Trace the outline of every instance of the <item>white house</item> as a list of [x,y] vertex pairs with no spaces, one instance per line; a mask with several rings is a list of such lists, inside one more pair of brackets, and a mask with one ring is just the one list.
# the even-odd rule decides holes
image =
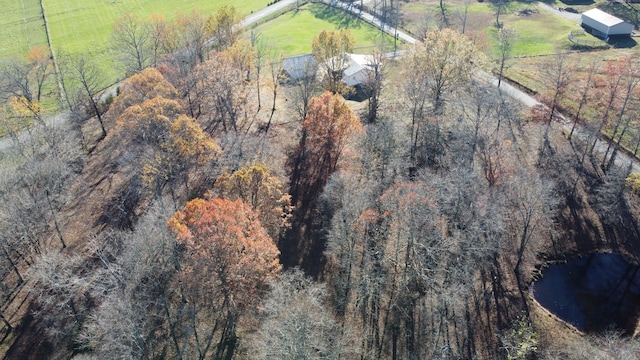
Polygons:
[[343,72],[343,80],[347,86],[355,86],[363,84],[368,79],[370,72],[374,70],[372,65],[373,57],[370,55],[354,54],[346,53],[347,58],[346,67]]
[[[373,63],[374,60],[373,55],[355,54],[347,53],[338,59],[334,58],[329,59],[325,65],[330,68],[335,68],[342,69],[342,79],[347,86],[355,86],[362,85],[370,75],[370,72],[374,70]],[[312,54],[307,54],[283,59],[283,71],[291,80],[298,80],[313,76],[323,76],[322,70],[319,69],[320,65],[316,61]],[[385,55],[386,58],[392,58],[397,56],[403,52],[390,53]]]
[[625,22],[625,21],[603,11],[595,8],[582,13],[580,25],[596,37],[607,38],[610,36],[630,36],[634,29],[633,25]]

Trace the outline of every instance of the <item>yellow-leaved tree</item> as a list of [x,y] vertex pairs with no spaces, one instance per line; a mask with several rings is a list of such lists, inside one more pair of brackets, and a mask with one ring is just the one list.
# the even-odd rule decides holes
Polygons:
[[269,234],[274,240],[278,239],[283,229],[290,226],[289,220],[291,215],[291,197],[283,191],[281,182],[279,178],[270,174],[268,168],[263,164],[258,163],[246,168],[239,169],[232,174],[225,172],[216,180],[215,187],[220,197],[232,200],[241,199],[252,207],[257,214],[261,222]]
[[348,60],[347,53],[352,52],[355,42],[352,33],[346,29],[340,29],[335,31],[331,31],[323,30],[318,36],[313,39],[312,48],[312,52],[320,68],[323,72],[326,89],[334,93],[340,93],[346,91],[346,86],[342,81],[342,74],[347,65]]
[[423,84],[425,88],[417,87],[421,91],[414,95],[420,99],[427,99],[431,102],[435,115],[441,114],[446,97],[449,91],[464,84],[470,80],[474,66],[474,61],[478,59],[479,54],[473,42],[455,30],[434,28],[428,31],[423,42],[417,44],[411,48],[407,57],[406,76],[410,83]]

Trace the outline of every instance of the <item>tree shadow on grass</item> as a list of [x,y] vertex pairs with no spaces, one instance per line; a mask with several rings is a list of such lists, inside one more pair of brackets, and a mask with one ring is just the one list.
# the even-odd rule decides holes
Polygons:
[[[560,3],[571,6],[585,5],[586,6],[595,4],[595,0],[560,0]],[[561,4],[556,3],[556,0],[540,0],[540,2],[556,7]],[[527,3],[534,2],[538,2],[536,1],[524,1],[523,2]]]
[[595,1],[593,0],[561,0],[561,1],[563,4],[572,6],[577,5],[583,5],[588,6],[586,5],[591,5],[595,4]]
[[[385,52],[394,51],[394,44],[393,37],[389,36],[386,32],[384,32],[379,29],[374,27],[370,27],[366,32],[366,38],[375,44],[370,47],[369,51],[363,51],[366,53],[371,53],[374,47],[378,49]],[[402,41],[398,39],[397,44],[399,47],[402,45]]]
[[358,18],[346,12],[329,6],[318,4],[314,4],[309,8],[314,17],[328,22],[335,25],[338,28],[354,29],[358,29],[362,27],[362,21]]

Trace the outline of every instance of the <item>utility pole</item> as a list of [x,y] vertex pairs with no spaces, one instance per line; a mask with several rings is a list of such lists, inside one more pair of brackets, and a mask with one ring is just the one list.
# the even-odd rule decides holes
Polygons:
[[397,51],[397,42],[398,38],[397,23],[395,27],[394,42],[394,53],[398,52]]

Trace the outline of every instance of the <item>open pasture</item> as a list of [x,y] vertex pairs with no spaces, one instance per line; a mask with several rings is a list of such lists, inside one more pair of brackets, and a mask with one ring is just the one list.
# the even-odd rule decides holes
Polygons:
[[162,14],[168,19],[173,19],[178,12],[187,13],[196,10],[205,14],[213,13],[222,6],[233,5],[243,16],[253,11],[266,7],[267,0],[245,0],[241,1],[227,0],[111,0],[44,0],[54,51],[72,54],[86,54],[93,58],[107,73],[109,78],[113,80],[124,75],[121,70],[117,69],[110,50],[110,42],[112,27],[115,20],[122,15],[129,13],[142,19],[147,18],[153,13]]
[[47,43],[45,30],[39,0],[0,0],[0,4],[3,13],[0,17],[0,59],[12,57],[20,57],[27,53],[31,47],[46,45]]
[[[369,51],[375,47],[383,48],[389,51],[393,51],[394,42],[393,37],[383,33],[369,24],[340,10],[321,4],[309,4],[304,6],[298,11],[292,11],[284,14],[273,20],[252,29],[254,34],[260,34],[270,47],[280,50],[287,56],[292,56],[311,52],[313,38],[323,30],[334,30],[342,28],[349,29],[355,38],[355,48],[369,48]],[[365,49],[356,52],[367,52]]]

